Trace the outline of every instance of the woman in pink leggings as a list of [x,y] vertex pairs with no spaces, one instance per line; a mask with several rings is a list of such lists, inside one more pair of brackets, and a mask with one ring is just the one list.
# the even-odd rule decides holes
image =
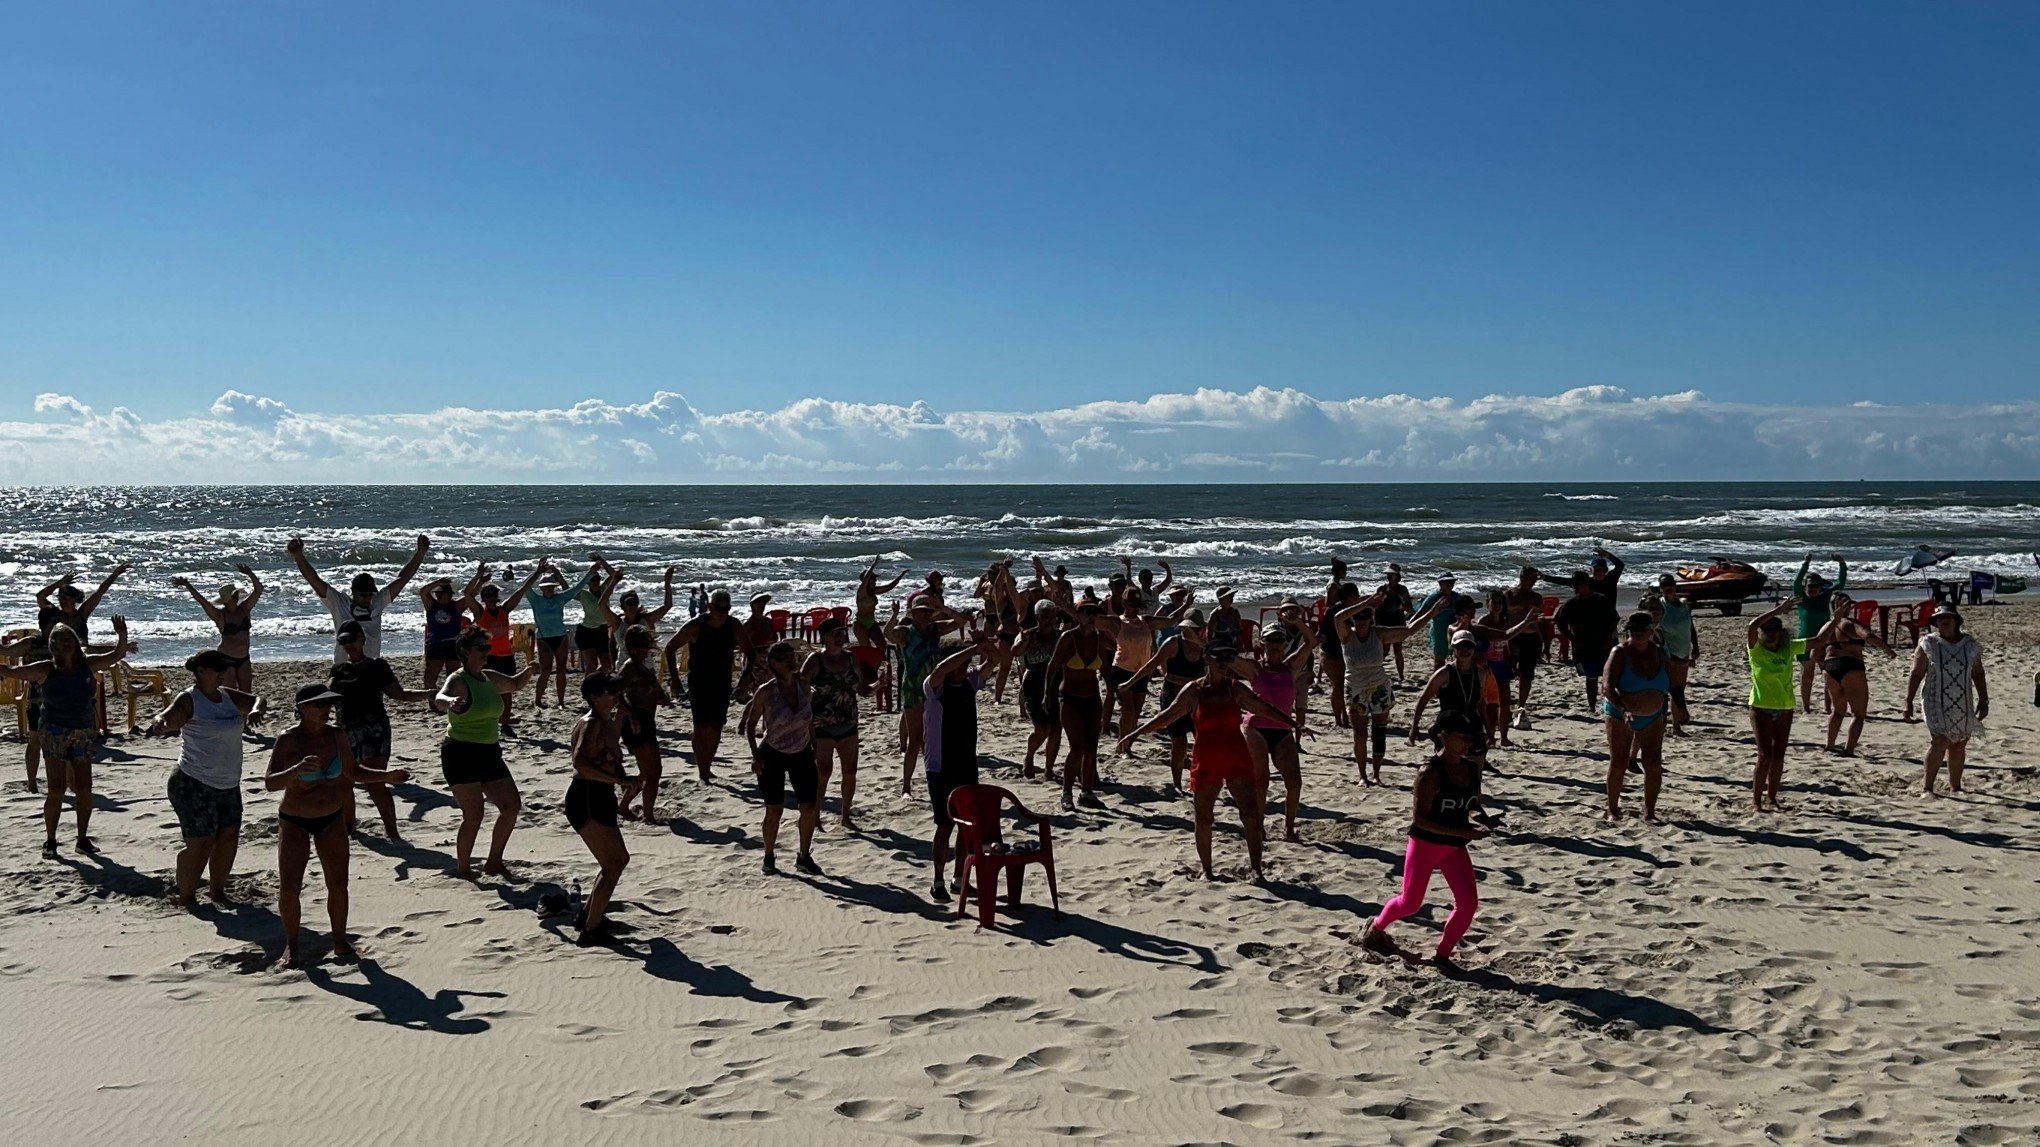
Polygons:
[[1383,907],[1362,938],[1363,949],[1383,955],[1402,955],[1385,930],[1422,907],[1433,872],[1441,869],[1454,901],[1435,954],[1437,962],[1450,963],[1451,954],[1472,923],[1478,907],[1476,874],[1466,848],[1470,842],[1488,837],[1490,829],[1471,822],[1474,816],[1491,825],[1485,814],[1478,813],[1480,794],[1480,766],[1466,756],[1475,740],[1475,729],[1459,714],[1447,714],[1434,727],[1441,751],[1420,769],[1414,784],[1414,804],[1400,893]]

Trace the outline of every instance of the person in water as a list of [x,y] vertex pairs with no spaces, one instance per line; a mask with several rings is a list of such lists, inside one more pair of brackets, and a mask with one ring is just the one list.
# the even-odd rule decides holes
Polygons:
[[1384,906],[1362,935],[1361,945],[1365,950],[1390,957],[1402,955],[1387,932],[1390,926],[1422,909],[1433,873],[1442,871],[1453,898],[1453,907],[1444,925],[1433,959],[1449,966],[1455,950],[1474,921],[1479,905],[1477,876],[1467,846],[1490,836],[1495,822],[1481,809],[1481,764],[1470,753],[1480,730],[1478,724],[1459,712],[1440,717],[1435,730],[1440,751],[1419,769],[1413,785],[1413,812],[1407,840],[1400,892]]
[[819,778],[816,768],[813,732],[812,689],[799,675],[796,651],[791,642],[779,641],[770,646],[764,658],[771,677],[755,691],[740,719],[740,729],[749,744],[764,810],[761,836],[764,852],[762,871],[769,876],[778,874],[775,851],[780,821],[790,792],[797,814],[798,849],[795,864],[797,871],[817,877],[824,874],[811,855],[813,837],[819,821]]
[[176,815],[183,844],[175,863],[176,905],[187,910],[194,906],[200,874],[208,875],[208,896],[216,904],[230,904],[229,887],[243,817],[242,784],[244,763],[242,736],[250,720],[259,718],[264,708],[260,698],[227,685],[236,668],[233,658],[219,650],[205,650],[188,658],[184,666],[194,679],[144,731],[149,737],[181,736],[178,764],[168,780],[168,799]]
[[1252,715],[1296,729],[1289,714],[1266,702],[1234,676],[1236,650],[1212,646],[1204,649],[1204,677],[1187,685],[1170,705],[1145,723],[1121,736],[1115,751],[1123,756],[1135,740],[1190,714],[1196,723],[1190,775],[1193,798],[1195,844],[1202,873],[1207,880],[1216,880],[1212,859],[1212,834],[1215,804],[1221,790],[1229,792],[1240,817],[1254,882],[1263,881],[1262,861],[1263,811],[1256,791],[1252,758],[1243,729],[1246,715]]
[[[1258,714],[1248,714],[1246,721],[1247,744],[1254,767],[1256,792],[1262,809],[1268,809],[1271,772],[1280,774],[1285,784],[1283,839],[1288,842],[1298,841],[1297,823],[1300,812],[1301,775],[1299,738],[1310,731],[1291,727]],[[1253,671],[1250,686],[1255,695],[1280,712],[1291,713],[1297,684],[1306,679],[1314,640],[1311,630],[1304,630],[1300,640],[1294,640],[1289,630],[1276,624],[1262,631],[1259,661],[1250,663]]]
[[713,768],[734,693],[734,676],[739,655],[749,656],[749,640],[740,623],[731,614],[731,596],[727,590],[717,589],[710,594],[707,611],[685,623],[664,648],[663,659],[668,683],[675,693],[683,691],[677,662],[682,648],[688,651],[688,664],[684,690],[690,709],[694,761],[702,783],[713,780]]
[[[1834,595],[1846,588],[1848,577],[1846,558],[1840,552],[1829,555],[1837,564],[1837,576],[1831,581],[1811,568],[1815,554],[1807,553],[1792,582],[1791,595],[1800,601],[1797,610],[1798,636],[1809,646],[1831,619]],[[1800,655],[1799,692],[1802,711],[1812,714],[1812,688],[1817,666],[1810,653],[1803,651]]]
[[198,592],[187,577],[173,577],[170,584],[187,592],[215,626],[219,634],[218,651],[232,662],[226,684],[244,694],[252,692],[252,675],[250,637],[252,612],[264,594],[265,587],[252,568],[244,563],[234,567],[249,580],[251,589],[244,595],[238,585],[231,582],[220,586],[216,600],[208,599]]
[[[366,572],[355,573],[345,593],[327,583],[305,555],[303,538],[291,537],[285,549],[307,585],[329,613],[335,630],[350,619],[362,625],[366,654],[372,657],[380,657],[382,619],[386,610],[415,575],[430,547],[429,537],[421,534],[415,540],[413,553],[388,586],[379,588],[374,577]],[[332,660],[337,664],[346,658],[336,642]]]
[[631,856],[619,828],[618,786],[629,787],[630,778],[624,769],[621,736],[620,689],[615,677],[597,669],[584,675],[579,691],[587,708],[573,725],[570,741],[573,773],[562,802],[562,812],[598,864],[600,872],[576,923],[579,933],[578,942],[583,946],[608,939],[607,908]]
[[301,685],[295,697],[298,724],[280,734],[273,747],[265,782],[267,790],[282,793],[278,808],[278,863],[279,915],[283,924],[284,950],[278,968],[298,966],[301,900],[305,869],[312,851],[316,848],[326,883],[332,952],[336,959],[353,960],[357,955],[347,934],[349,842],[345,819],[354,783],[398,784],[410,779],[406,770],[366,770],[356,765],[346,736],[327,722],[330,709],[339,697],[320,683]]
[[1807,640],[1787,637],[1782,615],[1799,604],[1797,598],[1788,597],[1772,610],[1750,621],[1747,632],[1747,659],[1752,683],[1747,703],[1756,744],[1756,761],[1751,782],[1754,811],[1779,811],[1778,792],[1794,714],[1793,675],[1794,662],[1804,653]]
[[849,628],[843,620],[830,616],[819,625],[820,648],[808,656],[800,671],[812,690],[819,799],[825,802],[832,775],[840,765],[842,784],[838,823],[843,830],[854,832],[853,807],[856,786],[860,732],[859,699],[871,691],[849,646]]
[[1630,760],[1639,757],[1644,776],[1643,815],[1647,823],[1657,823],[1656,808],[1663,772],[1662,750],[1670,701],[1669,657],[1653,640],[1655,628],[1649,612],[1631,613],[1624,624],[1624,640],[1608,653],[1602,676],[1604,726],[1609,747],[1604,818],[1612,822],[1620,819],[1622,793]]
[[[1889,660],[1897,658],[1893,648],[1853,617],[1853,601],[1841,592],[1833,593],[1830,620],[1814,635],[1810,647],[1810,658],[1819,664],[1825,679],[1829,712],[1825,749],[1846,756],[1854,756],[1866,721],[1869,689],[1864,655],[1868,647],[1875,644]],[[1845,718],[1849,723],[1845,745],[1838,751],[1836,746]]]
[[1960,793],[1967,743],[1989,713],[1989,697],[1981,644],[1961,630],[1963,618],[1953,605],[1944,603],[1935,609],[1931,619],[1932,631],[1921,636],[1911,668],[1903,716],[1908,723],[1914,719],[1915,703],[1925,686],[1925,721],[1931,737],[1924,764],[1924,794],[1934,797],[1937,774],[1944,759],[1947,765],[1951,792]]
[[527,664],[519,674],[510,676],[488,668],[490,636],[480,629],[469,629],[459,638],[460,668],[448,676],[432,700],[432,708],[449,716],[440,754],[442,776],[462,814],[456,837],[456,876],[473,880],[472,852],[482,825],[485,803],[495,807],[496,817],[484,872],[507,877],[504,851],[522,806],[518,787],[505,762],[500,741],[500,714],[506,698],[520,690],[535,671],[535,662]]
[[58,855],[57,830],[66,791],[72,793],[78,850],[89,855],[97,851],[88,831],[93,807],[92,762],[100,743],[97,707],[96,675],[122,662],[130,648],[125,618],[115,614],[111,622],[117,640],[109,651],[88,655],[78,634],[65,624],[55,624],[48,636],[49,659],[13,666],[0,666],[0,678],[41,685],[40,742],[49,780],[42,810],[46,836],[42,856],[53,859]]
[[[350,620],[341,626],[336,637],[348,660],[330,670],[329,686],[338,696],[338,726],[348,739],[353,758],[366,776],[386,771],[392,748],[392,728],[384,701],[393,700],[404,703],[429,702],[432,692],[404,690],[393,668],[384,659],[365,655],[363,627]],[[380,816],[387,839],[400,840],[393,796],[386,784],[368,779],[362,785]],[[345,817],[351,830],[356,816],[351,792]]]

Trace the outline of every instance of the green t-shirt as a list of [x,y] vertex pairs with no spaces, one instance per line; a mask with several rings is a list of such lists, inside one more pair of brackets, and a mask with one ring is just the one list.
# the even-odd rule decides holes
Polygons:
[[1759,641],[1748,645],[1748,662],[1752,682],[1748,700],[1749,707],[1771,710],[1792,710],[1795,706],[1794,669],[1797,657],[1807,649],[1808,641],[1802,638],[1792,638],[1781,643],[1775,650],[1767,648]]

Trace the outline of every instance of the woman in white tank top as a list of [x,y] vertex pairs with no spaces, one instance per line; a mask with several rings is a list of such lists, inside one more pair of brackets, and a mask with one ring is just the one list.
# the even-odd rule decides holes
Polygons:
[[184,845],[177,858],[177,904],[192,907],[200,873],[209,869],[209,897],[216,903],[228,903],[227,884],[236,852],[242,815],[241,785],[243,764],[242,735],[249,721],[260,717],[261,703],[257,697],[222,684],[234,668],[232,659],[216,650],[205,650],[185,662],[195,681],[147,729],[148,736],[181,736],[178,766],[169,779],[169,799],[177,814]]

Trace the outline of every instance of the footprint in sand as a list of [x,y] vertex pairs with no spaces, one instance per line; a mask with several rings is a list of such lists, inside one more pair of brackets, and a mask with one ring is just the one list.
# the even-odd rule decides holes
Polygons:
[[869,1122],[902,1122],[917,1118],[923,1110],[897,1099],[852,1099],[839,1104],[833,1109],[839,1114],[855,1120]]
[[1285,1124],[1280,1110],[1267,1105],[1252,1103],[1242,1103],[1220,1108],[1219,1114],[1260,1129],[1269,1130],[1280,1128]]

